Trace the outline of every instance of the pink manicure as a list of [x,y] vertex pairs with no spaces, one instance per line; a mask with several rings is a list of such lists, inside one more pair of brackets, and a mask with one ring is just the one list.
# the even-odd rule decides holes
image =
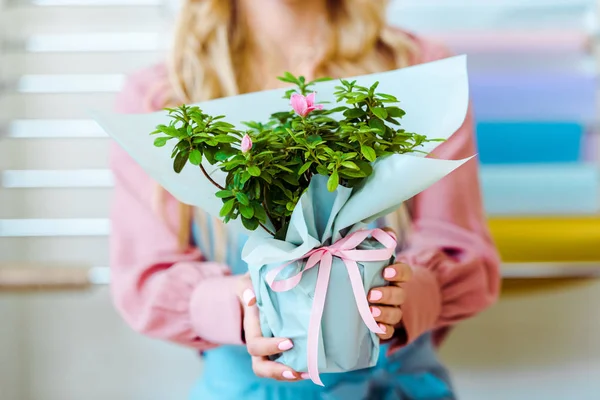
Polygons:
[[371,310],[373,317],[377,318],[378,317],[381,315],[381,311],[380,309],[375,307],[371,307]]
[[386,326],[382,324],[378,324],[378,325],[383,332],[386,333],[387,329],[387,327]]
[[287,370],[283,372],[282,375],[285,379],[289,379],[291,380],[296,378],[292,372]]
[[377,301],[382,299],[383,295],[383,294],[381,291],[377,290],[372,290],[369,299],[372,301]]
[[301,375],[301,379],[308,380],[306,379],[310,379],[310,377],[309,373],[302,373]]
[[286,351],[292,349],[294,345],[293,345],[292,341],[288,339],[283,341],[278,344],[278,349],[282,351]]
[[243,301],[246,306],[249,306],[251,301],[255,299],[255,295],[253,290],[251,289],[246,289],[243,293],[242,295]]
[[389,267],[384,270],[384,278],[389,279],[390,279],[396,276],[397,274],[395,268]]

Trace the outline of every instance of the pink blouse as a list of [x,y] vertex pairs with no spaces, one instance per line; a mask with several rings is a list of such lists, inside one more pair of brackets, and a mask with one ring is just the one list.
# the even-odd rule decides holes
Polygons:
[[[111,253],[112,292],[116,306],[123,317],[135,330],[147,335],[202,350],[220,344],[241,344],[242,320],[240,305],[236,295],[236,277],[231,275],[228,266],[205,261],[197,248],[191,248],[185,252],[178,251],[177,235],[181,222],[178,216],[176,200],[168,194],[164,214],[152,207],[157,184],[121,149],[114,144],[110,161],[115,183],[111,217],[112,226]],[[399,259],[415,268],[413,279],[405,285],[407,298],[403,307],[403,323],[410,343],[425,332],[434,331],[438,341],[452,325],[485,309],[497,300],[500,285],[499,268],[500,261],[486,225],[479,185],[477,161],[473,160],[464,165],[443,180],[415,197],[413,205],[413,232],[410,238],[408,250],[399,254]],[[117,111],[125,113],[140,113],[153,111],[162,107],[158,83],[166,80],[165,66],[159,65],[131,76],[117,101]],[[473,117],[470,111],[463,126],[434,152],[438,158],[459,159],[475,154]],[[449,51],[437,44],[419,39],[420,62],[428,62],[450,56]],[[393,350],[406,344],[397,340]],[[188,226],[192,221],[182,221]]]

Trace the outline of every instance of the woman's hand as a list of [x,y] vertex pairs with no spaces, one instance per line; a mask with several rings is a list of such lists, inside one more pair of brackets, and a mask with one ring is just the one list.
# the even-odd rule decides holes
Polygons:
[[368,299],[371,305],[371,311],[374,318],[385,333],[377,335],[383,340],[389,339],[393,336],[396,326],[402,321],[402,312],[400,306],[405,302],[405,292],[402,286],[403,282],[407,282],[412,277],[412,270],[409,265],[398,263],[387,267],[383,271],[383,276],[386,281],[390,282],[390,286],[374,288],[368,292]]
[[238,295],[242,304],[243,310],[243,327],[245,334],[245,338],[247,349],[252,357],[252,365],[254,373],[259,377],[270,378],[281,381],[294,381],[307,378],[307,374],[301,374],[280,363],[268,360],[268,356],[278,354],[293,348],[293,344],[291,340],[284,338],[266,338],[262,336],[259,317],[259,311],[256,305],[256,298],[251,283],[250,276],[247,274],[240,278],[238,286]]

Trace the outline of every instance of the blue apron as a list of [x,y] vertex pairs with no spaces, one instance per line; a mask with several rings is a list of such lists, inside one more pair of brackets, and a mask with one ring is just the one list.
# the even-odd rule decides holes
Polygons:
[[[387,347],[383,345],[378,363],[375,367],[367,369],[338,374],[321,374],[325,387],[317,386],[310,381],[290,382],[283,382],[257,377],[252,371],[251,360],[244,346],[223,346],[203,352],[203,374],[191,392],[190,400],[309,400],[313,399],[338,400],[455,400],[447,372],[438,359],[430,334],[425,334],[411,344],[388,356],[386,354]],[[246,237],[241,235],[233,238],[228,238],[227,249],[227,262],[235,274],[246,273],[247,267],[240,257]],[[199,238],[199,230],[194,223],[193,230],[194,240],[209,260],[214,247],[213,237],[203,243]],[[212,232],[213,219],[207,218],[208,232]]]

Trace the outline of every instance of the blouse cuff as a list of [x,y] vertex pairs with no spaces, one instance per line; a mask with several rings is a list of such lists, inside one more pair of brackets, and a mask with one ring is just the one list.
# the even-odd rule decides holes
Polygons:
[[233,276],[219,276],[200,281],[196,287],[190,300],[190,315],[192,326],[199,337],[214,344],[228,345],[242,345],[242,314],[241,305],[236,291],[236,287],[239,277]]

